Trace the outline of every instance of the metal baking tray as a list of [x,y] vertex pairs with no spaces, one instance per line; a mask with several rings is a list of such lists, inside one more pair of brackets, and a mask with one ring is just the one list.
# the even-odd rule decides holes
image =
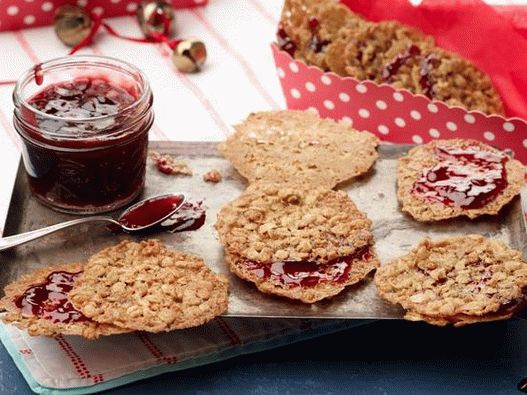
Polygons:
[[[296,317],[356,319],[393,319],[402,317],[402,309],[380,299],[376,292],[371,276],[357,286],[352,286],[334,298],[310,305],[260,293],[254,286],[230,274],[223,260],[223,250],[214,228],[217,213],[222,206],[239,195],[246,186],[246,182],[218,152],[215,143],[203,142],[152,142],[149,149],[174,155],[187,161],[195,173],[192,177],[163,175],[149,162],[147,173],[147,182],[144,197],[171,192],[186,192],[195,200],[203,199],[207,210],[207,218],[204,226],[198,230],[173,234],[161,233],[151,236],[161,240],[171,247],[201,255],[213,270],[228,274],[230,281],[230,293],[229,308],[225,315],[235,317]],[[342,185],[360,209],[367,213],[373,224],[377,252],[383,264],[407,252],[424,237],[436,238],[475,233],[502,240],[514,248],[521,250],[526,256],[527,242],[521,199],[517,198],[501,211],[499,216],[485,216],[473,221],[462,219],[433,224],[420,224],[401,212],[396,198],[395,171],[397,158],[405,154],[411,146],[386,144],[379,147],[379,158],[373,170],[354,182]],[[96,224],[71,228],[0,254],[0,289],[25,272],[51,264],[80,261],[85,259],[98,250],[126,238],[141,239],[130,235],[114,236],[104,225]],[[74,216],[55,212],[41,205],[32,197],[21,164],[16,180],[4,231],[4,236],[20,233],[74,218]],[[217,184],[207,183],[202,180],[202,174],[214,168],[218,169],[223,175],[223,181]]]

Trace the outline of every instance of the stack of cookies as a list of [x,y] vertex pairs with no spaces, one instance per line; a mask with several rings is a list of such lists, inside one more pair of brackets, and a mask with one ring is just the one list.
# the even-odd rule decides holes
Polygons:
[[279,46],[296,58],[342,76],[350,76],[359,80],[371,80],[377,83],[388,83],[397,88],[404,88],[416,94],[421,94],[454,106],[462,106],[470,110],[478,110],[491,114],[503,114],[502,102],[489,77],[470,62],[457,55],[436,46],[433,38],[395,21],[370,22],[355,14],[337,0],[286,0],[284,5],[277,37]]
[[1,302],[2,306],[7,312],[3,321],[28,329],[29,334],[50,336],[58,334],[79,335],[89,339],[94,339],[100,336],[136,331],[160,332],[193,327],[203,324],[226,311],[228,300],[228,281],[224,276],[213,273],[198,256],[170,250],[156,240],[149,240],[138,243],[126,241],[102,250],[89,258],[87,262],[52,266],[27,274],[5,288],[5,295]]
[[360,281],[379,265],[373,246],[370,220],[357,207],[345,192],[331,190],[338,184],[352,179],[367,172],[373,165],[377,157],[377,139],[369,133],[357,131],[346,125],[327,119],[322,119],[310,112],[290,111],[252,113],[220,147],[223,154],[251,184],[241,196],[224,207],[219,213],[216,228],[225,249],[226,261],[231,271],[241,278],[254,283],[260,291],[312,303],[339,293],[347,287]]

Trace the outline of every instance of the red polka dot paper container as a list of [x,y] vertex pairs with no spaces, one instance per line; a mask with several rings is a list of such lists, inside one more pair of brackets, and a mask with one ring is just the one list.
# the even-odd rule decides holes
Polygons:
[[386,7],[386,1],[353,0],[344,2],[354,11],[373,21],[395,19],[418,28],[426,33],[434,36],[439,46],[452,50],[470,60],[491,77],[502,98],[508,117],[489,115],[459,107],[450,107],[439,101],[434,101],[422,95],[416,95],[406,90],[399,90],[385,84],[379,85],[371,81],[360,81],[350,77],[342,77],[331,72],[324,72],[319,68],[294,59],[289,54],[273,44],[272,49],[279,79],[289,109],[316,110],[321,116],[341,120],[359,130],[365,130],[375,134],[382,140],[397,143],[424,143],[434,139],[463,138],[473,138],[515,153],[516,158],[527,164],[527,66],[527,42],[511,23],[509,19],[479,1],[459,2],[440,0],[424,1],[417,8],[405,0],[390,0],[390,7]]
[[[126,0],[17,0],[0,0],[0,31],[6,31],[53,24],[53,19],[56,8],[66,4],[76,4],[84,7],[88,10],[105,17],[113,17],[117,16],[128,15],[135,12],[139,2]],[[173,8],[185,8],[207,4],[208,0],[172,0]]]

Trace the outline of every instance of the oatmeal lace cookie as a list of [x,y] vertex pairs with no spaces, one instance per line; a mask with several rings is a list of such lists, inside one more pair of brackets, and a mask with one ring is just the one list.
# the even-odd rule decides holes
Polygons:
[[360,80],[372,80],[378,83],[389,82],[398,87],[406,87],[404,76],[412,69],[414,65],[419,63],[418,55],[433,46],[433,39],[424,35],[415,29],[410,28],[393,21],[362,24],[360,28],[344,27],[340,30],[333,44],[327,48],[327,63],[331,70],[343,76],[349,75]]
[[216,226],[220,239],[228,252],[244,259],[268,263],[287,260],[299,261],[304,260],[324,263],[340,257],[351,255],[358,249],[374,243],[370,227],[372,222],[359,210],[345,192],[329,190],[321,187],[305,187],[298,185],[280,185],[259,183],[252,185],[236,199],[222,208],[218,215]]
[[473,218],[485,214],[496,214],[519,193],[524,183],[524,167],[521,162],[510,158],[500,151],[476,140],[464,139],[453,139],[449,140],[437,140],[411,149],[406,156],[399,159],[397,169],[397,195],[403,211],[409,214],[416,220],[425,222],[442,220],[462,216]]
[[423,240],[408,254],[378,269],[375,276],[375,283],[381,296],[392,303],[400,304],[406,311],[405,318],[411,320],[422,320],[435,325],[444,325],[451,324],[458,326],[476,322],[497,320],[510,317],[525,305],[525,289],[527,285],[527,265],[520,252],[509,248],[501,241],[487,239],[479,235],[466,235],[437,241]]
[[367,23],[360,17],[352,12],[337,0],[285,0],[277,36],[280,47],[288,52],[294,57],[315,65],[325,70],[328,66],[326,60],[327,49],[337,37],[337,33],[344,26],[353,29]]
[[367,172],[374,164],[378,156],[376,149],[378,142],[377,138],[368,132],[360,132],[348,126],[329,119],[322,119],[310,112],[296,111],[253,112],[243,123],[235,126],[235,132],[229,136],[225,142],[219,145],[219,149],[240,173],[251,182],[259,181],[301,183],[331,188],[341,182],[351,179]]
[[347,287],[363,280],[380,265],[372,246],[366,246],[356,251],[353,255],[334,260],[325,264],[310,262],[281,261],[272,263],[263,263],[248,260],[226,252],[225,259],[231,272],[243,279],[254,283],[259,291],[301,301],[305,303],[313,303],[337,295]]
[[[13,324],[22,329],[27,329],[30,336],[52,336],[60,334],[69,335],[79,335],[89,339],[94,339],[102,336],[122,333],[130,331],[110,324],[102,324],[89,319],[73,307],[69,298],[69,291],[76,281],[77,276],[83,269],[84,263],[73,263],[46,267],[21,276],[21,278],[11,283],[4,288],[5,294],[0,303],[7,313],[3,318],[3,322]],[[52,284],[46,288],[46,283]]]
[[84,315],[102,323],[110,323],[124,328],[154,332],[159,332],[192,327],[203,324],[227,310],[228,294],[228,282],[225,276],[213,273],[198,256],[176,251],[169,250],[157,240],[147,240],[139,243],[124,241],[116,245],[104,249],[90,258],[70,295],[72,302]]

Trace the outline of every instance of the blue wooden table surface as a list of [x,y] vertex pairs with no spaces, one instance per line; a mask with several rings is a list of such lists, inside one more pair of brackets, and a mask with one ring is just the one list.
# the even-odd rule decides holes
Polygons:
[[[168,374],[128,385],[105,393],[118,395],[157,394],[371,394],[517,394],[516,383],[527,374],[527,321],[512,320],[507,322],[491,323],[460,328],[436,328],[424,324],[392,321],[378,322],[320,338],[268,351],[181,372]],[[0,394],[30,394],[31,392],[5,350],[0,346]]]

